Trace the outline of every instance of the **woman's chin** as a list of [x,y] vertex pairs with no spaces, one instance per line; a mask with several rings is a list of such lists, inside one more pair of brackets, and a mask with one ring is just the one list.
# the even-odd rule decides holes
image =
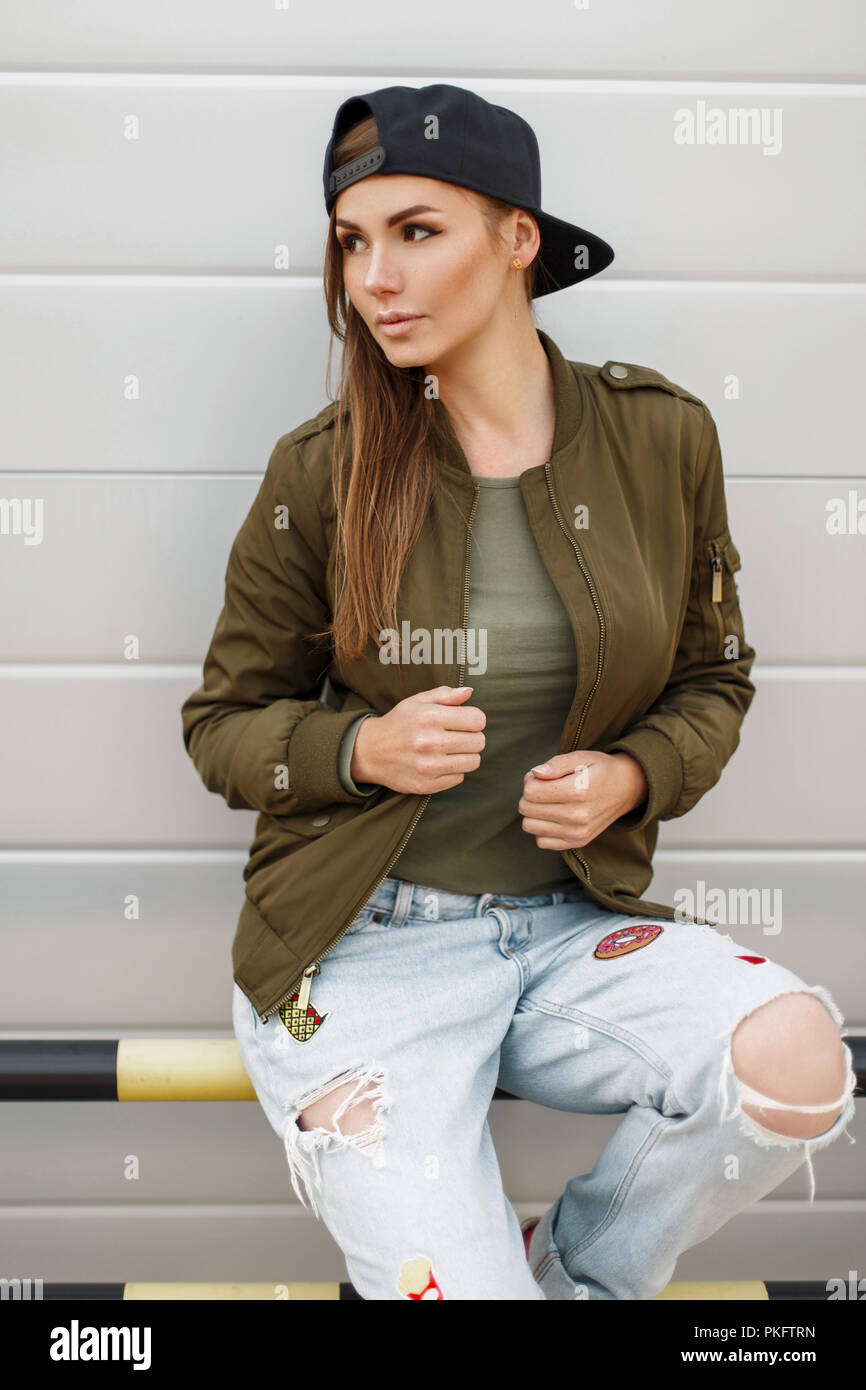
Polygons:
[[429,356],[429,351],[422,350],[419,345],[400,340],[381,341],[382,349],[388,359],[393,365],[405,368],[424,365]]

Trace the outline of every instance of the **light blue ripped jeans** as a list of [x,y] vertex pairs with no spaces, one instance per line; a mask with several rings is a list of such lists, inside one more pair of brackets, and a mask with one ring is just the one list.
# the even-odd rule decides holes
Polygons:
[[[236,983],[232,1019],[242,1058],[269,1121],[284,1143],[295,1192],[303,1178],[311,1203],[344,1253],[349,1278],[363,1299],[649,1299],[672,1281],[677,1256],[772,1190],[808,1160],[813,1199],[812,1152],[838,1139],[853,1117],[856,1079],[847,1043],[848,1076],[842,1096],[817,1110],[844,1109],[829,1129],[808,1140],[767,1131],[741,1110],[741,1101],[768,1101],[740,1085],[731,1064],[731,1035],[744,1016],[780,994],[805,990],[822,1000],[840,1029],[844,1018],[823,986],[808,986],[790,970],[756,954],[713,927],[615,914],[590,901],[580,888],[534,897],[458,894],[386,877],[313,977],[309,1000],[312,1035],[301,1043],[277,1013],[264,1024]],[[520,1225],[505,1194],[487,1119],[496,1085],[522,1098],[568,1112],[625,1114],[591,1172],[573,1178],[534,1229],[527,1262]],[[352,1082],[327,1127],[298,1128],[298,1115],[330,1089]],[[344,1134],[339,1121],[363,1094],[372,1104],[373,1123]]]

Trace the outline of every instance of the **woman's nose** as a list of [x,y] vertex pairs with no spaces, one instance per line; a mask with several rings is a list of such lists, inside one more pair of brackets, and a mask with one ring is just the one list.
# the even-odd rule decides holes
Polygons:
[[365,278],[365,287],[369,293],[375,293],[381,290],[398,291],[402,285],[398,272],[385,251],[381,249],[372,253]]

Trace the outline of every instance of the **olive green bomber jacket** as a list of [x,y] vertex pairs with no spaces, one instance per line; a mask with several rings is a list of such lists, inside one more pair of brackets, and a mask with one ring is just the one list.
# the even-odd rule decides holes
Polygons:
[[[740,559],[729,530],[718,432],[706,404],[656,371],[630,363],[587,364],[567,361],[551,338],[538,330],[556,382],[556,424],[550,459],[520,474],[521,493],[537,546],[571,621],[577,652],[577,686],[557,753],[579,748],[629,752],[643,766],[649,789],[647,800],[580,849],[560,852],[590,898],[612,911],[674,919],[674,907],[645,900],[660,821],[683,816],[717,781],[739,742],[739,729],[756,690],[748,677],[756,654],[746,641],[735,581]],[[224,604],[203,663],[203,682],[181,707],[184,744],[206,786],[233,807],[259,812],[244,874],[245,890],[233,946],[233,976],[263,1020],[311,977],[396,860],[430,798],[380,787],[373,795],[355,796],[341,783],[338,767],[342,736],[361,712],[384,714],[402,698],[439,685],[463,685],[466,662],[383,664],[372,641],[358,662],[339,661],[330,646],[308,635],[326,627],[335,597],[335,521],[330,477],[335,407],[333,403],[276,442],[257,494],[232,546],[226,571]],[[402,577],[397,604],[398,630],[458,631],[467,625],[469,535],[449,502],[437,493]],[[433,405],[447,441],[440,462],[441,475],[471,523],[480,490],[440,401]],[[326,675],[340,705],[320,698]]]

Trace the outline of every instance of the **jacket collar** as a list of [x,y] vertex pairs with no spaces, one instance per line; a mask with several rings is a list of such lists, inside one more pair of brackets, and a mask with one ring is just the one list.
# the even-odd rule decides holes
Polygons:
[[[584,405],[578,376],[550,336],[542,330],[535,329],[550,362],[553,373],[556,404],[555,427],[550,461],[555,461],[558,455],[572,448],[584,417]],[[441,469],[451,476],[455,476],[467,481],[471,480],[471,470],[443,403],[439,398],[433,398],[434,419],[439,429],[442,446]],[[530,475],[537,470],[533,468],[524,471]]]

